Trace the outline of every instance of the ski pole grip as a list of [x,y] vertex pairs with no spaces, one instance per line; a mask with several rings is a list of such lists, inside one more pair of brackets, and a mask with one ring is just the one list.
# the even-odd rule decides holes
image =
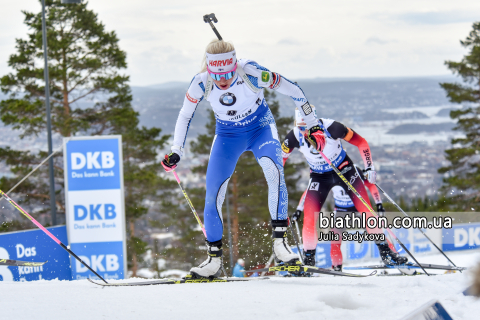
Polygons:
[[223,40],[221,36],[217,30],[212,22],[217,23],[218,21],[214,13],[210,13],[212,14],[207,14],[203,16],[204,22],[209,24],[217,37],[219,41]]

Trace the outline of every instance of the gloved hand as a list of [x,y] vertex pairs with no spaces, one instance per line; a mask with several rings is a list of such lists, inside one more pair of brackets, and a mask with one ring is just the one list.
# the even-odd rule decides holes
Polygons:
[[376,172],[374,167],[372,164],[372,166],[364,170],[364,174],[369,183],[374,184],[376,183]]
[[323,151],[324,148],[326,143],[326,137],[324,131],[320,126],[316,125],[305,131],[304,136],[305,138],[315,149],[319,151]]
[[296,211],[292,216],[292,221],[296,222],[300,219],[302,212],[301,210],[296,210]]
[[176,165],[180,160],[180,156],[176,153],[172,152],[172,153],[165,155],[165,157],[163,161],[162,162],[162,166],[164,167],[165,171],[169,172],[175,169],[178,166]]
[[385,212],[386,212],[382,204],[383,203],[379,203],[375,206],[377,206],[377,212],[380,217],[384,217],[385,216]]

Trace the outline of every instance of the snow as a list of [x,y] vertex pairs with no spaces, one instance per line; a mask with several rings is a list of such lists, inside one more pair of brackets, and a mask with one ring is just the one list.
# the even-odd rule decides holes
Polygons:
[[[85,280],[67,281],[0,282],[2,318],[24,319],[28,318],[37,319],[159,319],[281,319],[399,319],[433,299],[439,300],[454,319],[477,319],[480,312],[480,300],[465,296],[461,293],[471,282],[470,272],[433,276],[348,278],[325,276],[310,278],[274,278],[250,282],[201,284],[164,285],[140,287],[118,287],[104,288],[92,284]],[[459,265],[473,267],[480,258],[480,251],[449,253],[450,258]],[[420,259],[432,263],[446,263],[438,255]],[[133,279],[129,281],[141,281],[141,279]]]

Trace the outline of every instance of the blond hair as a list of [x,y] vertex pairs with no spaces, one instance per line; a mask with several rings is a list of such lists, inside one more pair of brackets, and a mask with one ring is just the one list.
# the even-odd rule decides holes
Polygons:
[[201,66],[202,66],[200,73],[207,71],[206,53],[213,54],[217,54],[230,52],[234,50],[235,50],[234,45],[230,42],[226,42],[222,40],[219,40],[215,39],[210,42],[207,46],[205,50],[205,53],[203,57]]

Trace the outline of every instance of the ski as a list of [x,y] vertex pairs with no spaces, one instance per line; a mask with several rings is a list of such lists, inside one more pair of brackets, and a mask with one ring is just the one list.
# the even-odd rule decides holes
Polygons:
[[108,286],[116,287],[123,286],[147,286],[151,285],[172,284],[197,283],[215,283],[238,282],[266,280],[269,277],[254,277],[252,278],[197,278],[171,279],[167,278],[163,279],[147,281],[135,282],[129,282],[103,283],[97,282],[90,279],[86,279],[90,282],[97,285],[105,287]]
[[4,259],[0,259],[0,266],[29,266],[36,267],[44,265],[44,264],[49,261],[41,262],[33,262],[14,260]]
[[[393,277],[397,276],[401,277],[408,276],[418,276],[422,275],[425,276],[425,273],[420,272],[416,271],[415,270],[412,274],[402,273],[403,272],[397,273],[378,273],[377,276],[387,276]],[[435,274],[432,275],[435,276]]]
[[252,270],[244,271],[245,272],[288,272],[294,275],[298,275],[302,273],[315,273],[331,275],[337,276],[354,277],[366,277],[375,275],[378,272],[375,270],[371,273],[367,275],[354,274],[336,271],[329,269],[320,268],[316,267],[301,265],[280,265],[272,267]]
[[353,270],[376,269],[422,269],[420,268],[428,269],[443,270],[462,271],[468,269],[463,267],[448,266],[444,265],[428,264],[421,264],[419,265],[409,262],[408,263],[399,265],[388,264],[364,266],[354,267],[344,267],[343,269],[349,270]]

